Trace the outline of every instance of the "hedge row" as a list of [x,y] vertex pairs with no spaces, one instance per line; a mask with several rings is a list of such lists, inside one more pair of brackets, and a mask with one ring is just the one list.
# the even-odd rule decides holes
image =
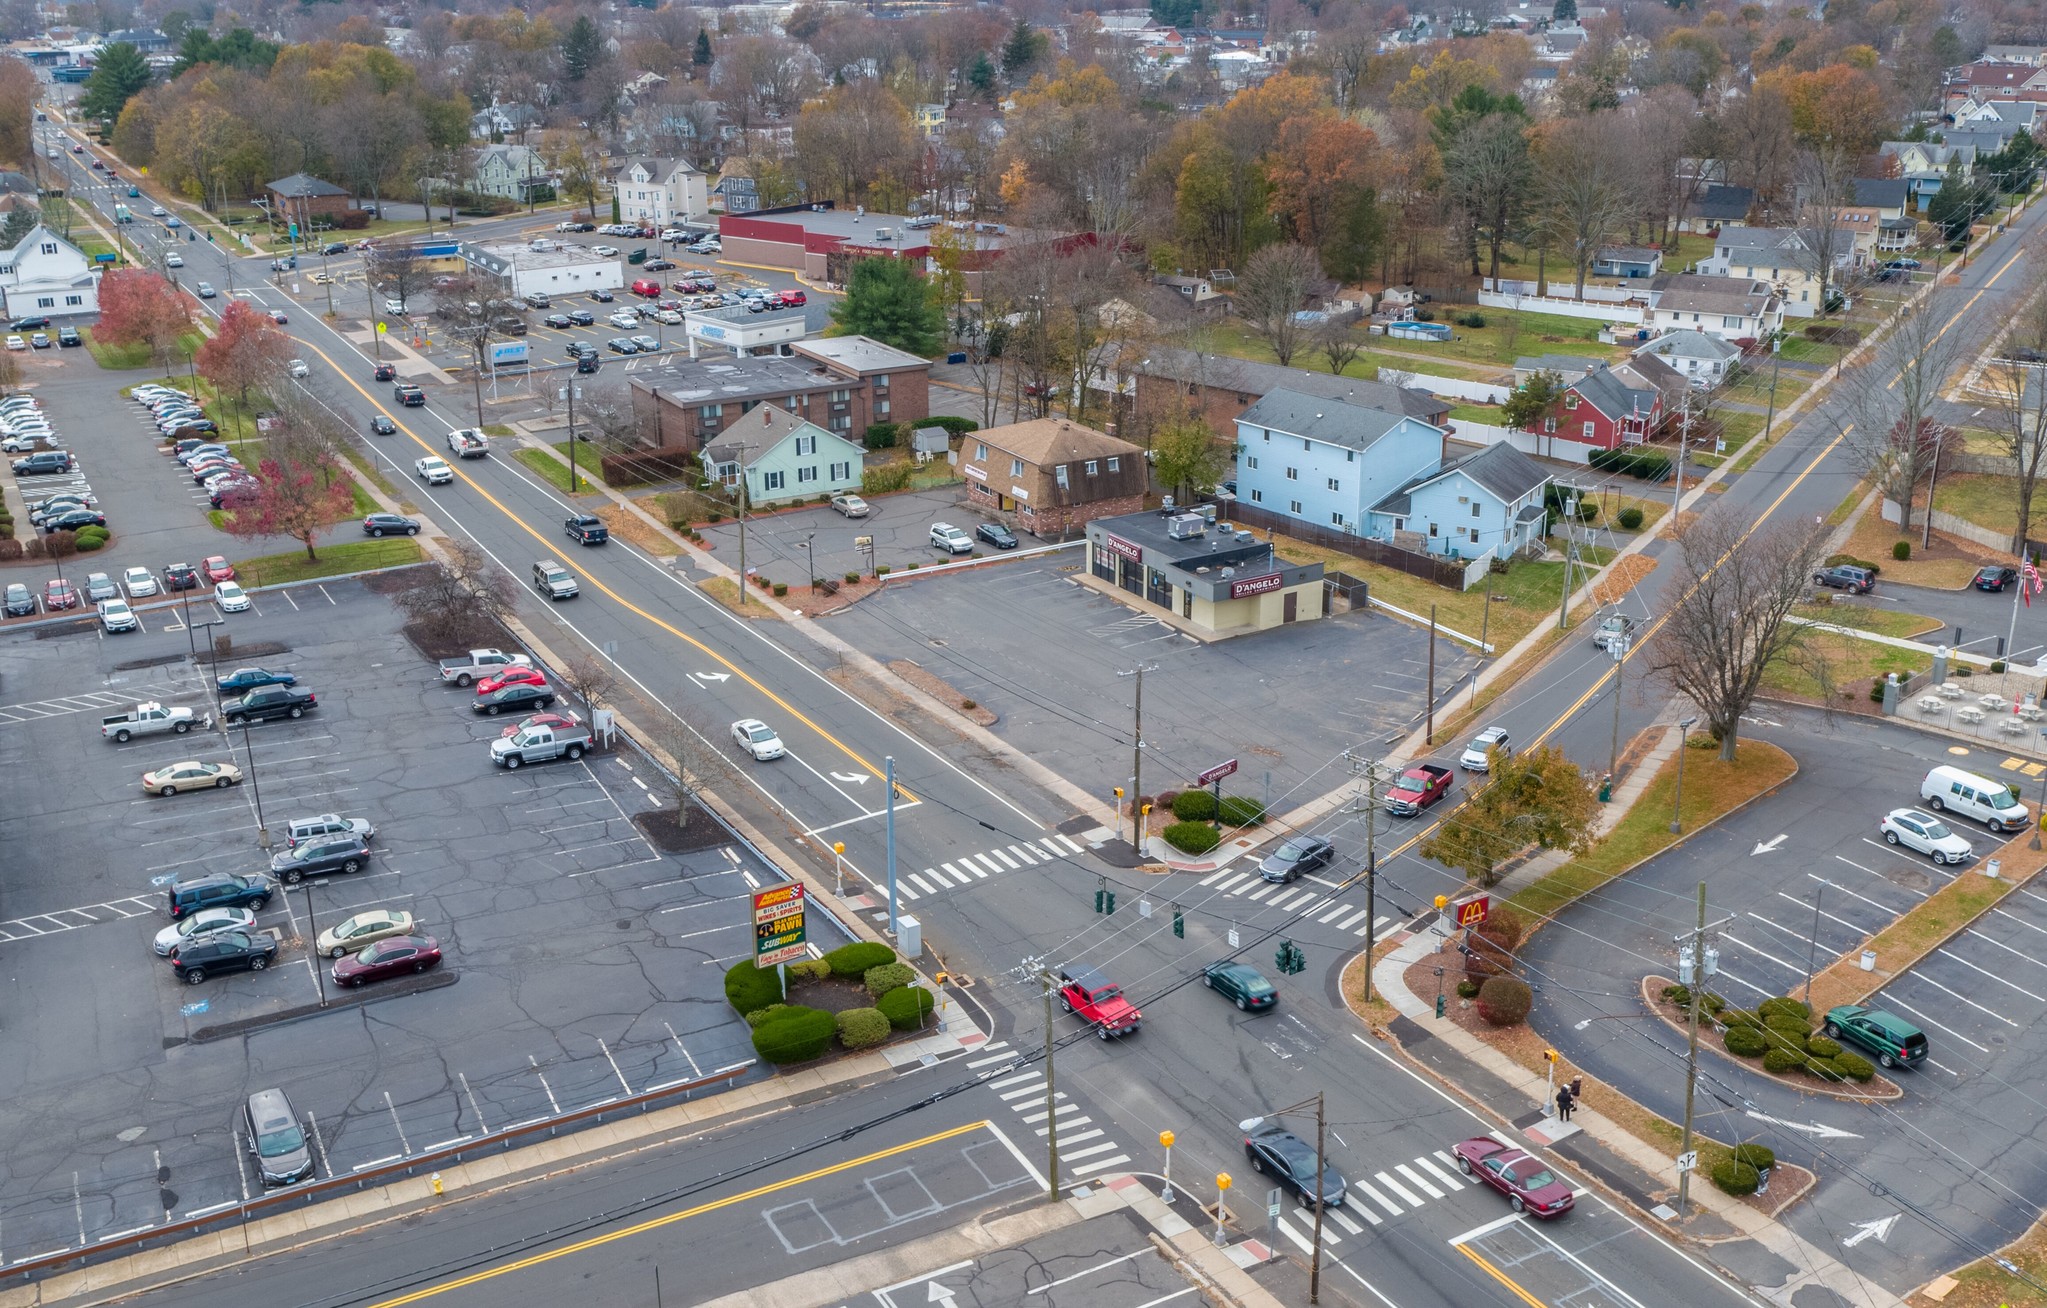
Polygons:
[[1589,466],[1596,470],[1616,472],[1650,482],[1661,482],[1668,479],[1672,470],[1672,462],[1669,456],[1657,453],[1637,452],[1624,449],[1594,451],[1589,460]]
[[725,996],[753,1030],[752,1044],[763,1061],[779,1065],[807,1061],[823,1055],[835,1037],[846,1050],[868,1049],[887,1040],[892,1031],[920,1030],[935,1007],[934,995],[916,984],[915,969],[897,960],[894,950],[878,942],[861,941],[842,946],[818,959],[807,959],[786,966],[791,987],[832,978],[859,979],[876,1002],[872,1007],[848,1009],[837,1014],[785,1001],[776,970],[760,968],[746,960],[729,967],[724,978]]

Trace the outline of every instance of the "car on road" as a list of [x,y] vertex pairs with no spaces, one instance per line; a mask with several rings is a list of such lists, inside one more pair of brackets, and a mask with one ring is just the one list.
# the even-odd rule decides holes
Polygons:
[[[181,255],[173,253],[165,256],[164,263],[166,267],[175,268],[184,268],[185,263]],[[320,275],[316,274],[314,280],[320,280]]]
[[1019,544],[1018,539],[1010,529],[1003,524],[983,522],[977,525],[975,532],[976,537],[1002,550],[1015,549]]
[[1634,638],[1637,626],[1636,620],[1628,615],[1616,612],[1603,617],[1596,629],[1592,641],[1594,648],[1610,652],[1617,642],[1629,642]]
[[1313,836],[1295,836],[1287,839],[1260,863],[1259,870],[1262,879],[1269,882],[1284,883],[1329,864],[1334,858],[1334,847],[1328,840]]
[[1572,1189],[1546,1163],[1523,1150],[1488,1135],[1464,1140],[1452,1148],[1460,1170],[1506,1196],[1515,1213],[1526,1212],[1543,1219],[1552,1219],[1570,1211],[1575,1202]]
[[396,379],[396,371],[393,365],[385,363],[379,363],[373,369],[373,380],[380,382],[388,382]]
[[532,577],[535,588],[543,595],[552,600],[576,598],[579,594],[579,585],[574,575],[554,559],[536,561],[532,566]]
[[1859,1045],[1875,1054],[1879,1063],[1886,1068],[1918,1065],[1926,1061],[1929,1046],[1923,1032],[1911,1023],[1885,1010],[1850,1005],[1832,1008],[1827,1012],[1823,1032],[1826,1037]]
[[337,959],[389,938],[413,933],[416,923],[412,914],[396,910],[375,909],[356,914],[320,933],[315,948],[321,956]]
[[591,515],[579,515],[565,520],[565,531],[569,538],[587,546],[607,543],[609,535],[608,529],[601,518]]
[[207,580],[215,583],[236,579],[236,572],[231,563],[223,556],[215,555],[204,558],[201,565],[201,571]]
[[252,602],[246,591],[234,580],[217,583],[213,595],[214,601],[222,612],[229,613],[247,611],[251,606]]
[[144,790],[165,797],[185,791],[227,787],[242,780],[241,770],[232,763],[187,760],[143,773],[141,779]]
[[245,907],[260,913],[278,888],[265,877],[233,874],[206,874],[173,881],[166,889],[166,904],[170,917],[175,920],[216,907]]
[[102,600],[118,598],[120,594],[119,588],[106,573],[96,572],[88,574],[85,583],[85,597],[88,602],[96,603]]
[[269,311],[269,316],[273,322],[279,325],[284,325],[288,323],[288,315],[282,309],[273,309]]
[[160,957],[169,957],[174,948],[188,940],[200,938],[223,931],[254,932],[256,920],[255,913],[246,907],[230,906],[204,909],[181,918],[159,931],[152,941],[153,951]]
[[209,299],[216,298],[218,292],[209,282],[201,281],[196,284],[197,295],[202,299]]
[[46,611],[69,610],[80,606],[80,598],[78,592],[67,579],[60,578],[46,580],[43,598],[43,605]]
[[217,679],[217,687],[222,693],[232,692],[237,694],[269,685],[294,686],[296,682],[295,674],[251,666],[239,668]]
[[1973,859],[1973,849],[1969,841],[1930,813],[1909,808],[1891,810],[1880,822],[1880,829],[1887,843],[1903,847],[1928,855],[1934,863],[1958,866]]
[[287,362],[287,371],[292,378],[301,379],[309,377],[309,367],[303,359],[293,358]]
[[389,535],[417,535],[421,526],[417,520],[397,514],[379,512],[367,515],[363,521],[364,534],[374,537]]
[[1105,1040],[1139,1030],[1143,1015],[1124,995],[1122,989],[1097,968],[1083,964],[1068,964],[1061,968],[1058,976],[1060,1008],[1063,1012],[1076,1014],[1093,1024],[1100,1039]]
[[427,456],[415,461],[415,474],[429,485],[440,485],[453,483],[454,477],[453,469],[444,460],[437,456]]
[[1502,727],[1494,726],[1486,729],[1478,734],[1459,756],[1459,766],[1464,770],[1484,773],[1490,771],[1490,758],[1492,751],[1498,750],[1504,758],[1511,752],[1509,733]]
[[1268,1126],[1246,1133],[1244,1147],[1253,1171],[1273,1178],[1282,1189],[1290,1190],[1311,1207],[1319,1196],[1324,1208],[1342,1207],[1347,1191],[1345,1179],[1323,1160],[1319,1160],[1313,1147],[1290,1131]]
[[1207,965],[1202,974],[1203,985],[1232,1000],[1240,1011],[1262,1011],[1273,1007],[1277,998],[1276,988],[1252,965],[1236,960],[1223,960]]
[[830,506],[844,517],[851,518],[865,518],[871,511],[870,506],[860,495],[849,492],[842,492],[831,496]]
[[971,553],[974,547],[972,539],[965,531],[949,523],[940,522],[932,525],[928,535],[931,545],[950,554]]
[[9,583],[5,588],[4,610],[7,617],[28,616],[37,613],[37,601],[27,585],[20,583]]
[[386,315],[393,316],[405,316],[408,312],[406,302],[396,297],[387,297],[384,301],[383,307]]
[[179,562],[166,565],[163,571],[164,582],[167,591],[174,592],[200,588],[201,582],[198,570],[188,563]]
[[125,570],[123,574],[123,583],[130,599],[154,596],[160,593],[158,584],[154,576],[146,568],[132,567]]
[[268,934],[227,931],[208,935],[174,948],[170,957],[172,968],[179,979],[189,984],[200,984],[210,975],[240,970],[260,971],[268,967],[280,949],[276,938]]
[[403,407],[421,407],[427,402],[422,388],[415,384],[401,383],[394,386],[394,400]]
[[309,876],[355,873],[368,863],[370,855],[367,843],[358,836],[350,834],[323,837],[295,845],[272,856],[270,873],[287,885],[296,885]]
[[322,246],[321,255],[326,256],[346,255],[349,248],[345,242],[329,242]]
[[318,707],[316,691],[287,686],[274,685],[254,689],[235,699],[224,701],[221,707],[222,715],[230,726],[257,721],[270,721],[282,718],[298,719],[307,711]]
[[372,416],[369,425],[371,432],[378,435],[394,435],[398,429],[392,419],[382,413]]
[[98,601],[97,611],[104,630],[109,634],[137,630],[139,623],[126,601],[115,598]]
[[433,937],[407,934],[390,937],[372,944],[358,953],[342,957],[332,964],[331,977],[338,986],[354,987],[399,975],[426,972],[442,961],[441,947]]
[[743,719],[732,723],[730,730],[731,738],[743,750],[747,752],[757,761],[767,761],[784,757],[786,750],[778,735],[763,722],[757,719]]
[[472,703],[472,711],[488,716],[494,716],[507,711],[524,711],[530,708],[548,708],[555,702],[555,694],[546,683],[513,683],[503,685],[488,694],[480,694]]
[[1976,589],[1988,592],[2001,592],[2020,578],[2018,569],[2005,565],[1988,565],[1979,569],[1972,579],[1971,585]]
[[1866,568],[1849,565],[1834,565],[1813,573],[1813,584],[1827,588],[1843,589],[1854,593],[1866,593],[1873,589],[1876,575]]

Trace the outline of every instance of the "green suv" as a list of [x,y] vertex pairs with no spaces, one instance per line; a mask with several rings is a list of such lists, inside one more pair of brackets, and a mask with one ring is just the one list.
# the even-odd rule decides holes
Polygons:
[[1926,1037],[1917,1027],[1887,1011],[1857,1006],[1840,1006],[1827,1011],[1824,1033],[1827,1037],[1860,1045],[1875,1055],[1883,1067],[1915,1066],[1926,1061],[1928,1049]]

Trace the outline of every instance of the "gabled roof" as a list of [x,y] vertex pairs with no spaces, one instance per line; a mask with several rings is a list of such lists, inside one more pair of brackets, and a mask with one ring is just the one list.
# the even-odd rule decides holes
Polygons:
[[842,438],[775,405],[763,403],[757,406],[706,444],[703,454],[705,462],[710,464],[735,462],[750,468],[791,435],[805,428],[845,444]]
[[637,166],[643,166],[652,182],[665,185],[678,172],[694,174],[701,172],[686,160],[661,157],[636,156],[625,159],[613,172],[612,177],[615,182],[623,179]]
[[1281,388],[1267,394],[1239,417],[1238,422],[1362,452],[1368,450],[1382,437],[1406,420],[1406,415],[1349,404]]
[[1613,365],[1612,374],[1626,385],[1654,390],[1663,394],[1666,400],[1683,395],[1690,383],[1686,376],[1672,367],[1657,354],[1638,352],[1627,360]]
[[1726,361],[1739,356],[1740,349],[1727,341],[1707,333],[1687,329],[1667,333],[1637,347],[1633,353],[1637,358],[1650,354],[1717,361]]
[[1655,407],[1660,398],[1656,391],[1631,387],[1602,365],[1566,387],[1609,418],[1616,419],[1627,416],[1646,415]]
[[65,250],[83,260],[84,254],[78,247],[43,223],[38,222],[27,231],[17,245],[6,251],[4,257],[6,263],[17,268],[27,261],[28,256],[24,252],[45,243],[53,242],[59,245],[61,254]]
[[1510,444],[1502,442],[1463,457],[1436,470],[1414,478],[1373,506],[1371,512],[1402,515],[1411,511],[1413,493],[1432,483],[1459,473],[1506,505],[1540,489],[1552,480],[1552,474],[1531,458]]
[[1141,447],[1065,419],[1045,418],[975,431],[973,439],[1033,466],[1048,467],[1080,460],[1141,455]]
[[267,184],[266,189],[287,198],[295,199],[345,196],[349,194],[345,189],[305,173],[297,173]]
[[1666,274],[1655,279],[1650,288],[1656,295],[1655,310],[1706,314],[1753,316],[1767,311],[1770,293],[1766,284],[1749,279],[1695,274]]
[[1428,422],[1448,411],[1449,403],[1420,388],[1403,388],[1379,382],[1306,371],[1224,355],[1215,355],[1169,347],[1154,347],[1134,370],[1139,374],[1259,396],[1282,388],[1362,407],[1388,410]]
[[1708,185],[1703,192],[1687,209],[1687,215],[1704,221],[1738,222],[1744,219],[1754,203],[1753,188],[1727,185]]
[[1514,368],[1517,373],[1526,372],[1531,374],[1546,371],[1555,373],[1567,379],[1574,379],[1584,374],[1597,364],[1596,357],[1550,353],[1537,356],[1520,356],[1515,361]]
[[1907,203],[1908,184],[1903,178],[1856,178],[1851,181],[1851,204],[1862,207],[1901,208]]
[[1617,246],[1603,246],[1597,252],[1598,259],[1603,261],[1654,262],[1661,259],[1662,251],[1649,247]]

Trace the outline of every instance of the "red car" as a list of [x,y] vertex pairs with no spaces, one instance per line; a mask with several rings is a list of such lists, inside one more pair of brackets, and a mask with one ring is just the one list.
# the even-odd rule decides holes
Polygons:
[[488,694],[508,685],[523,684],[542,686],[547,684],[544,675],[537,669],[530,666],[512,665],[477,683],[476,692],[479,696]]
[[46,610],[72,609],[78,606],[80,602],[77,592],[68,581],[61,579],[52,579],[46,583],[44,603]]
[[1547,1220],[1563,1215],[1575,1205],[1571,1187],[1553,1172],[1547,1164],[1524,1151],[1488,1136],[1467,1139],[1453,1147],[1460,1169],[1507,1196],[1513,1209]]
[[351,987],[402,974],[424,972],[438,965],[442,958],[441,948],[435,938],[419,935],[399,935],[380,940],[360,952],[335,960],[330,974],[337,985]]
[[631,285],[630,289],[632,293],[649,299],[657,299],[662,295],[662,289],[658,282],[647,280],[636,280]]
[[517,723],[506,727],[500,734],[504,737],[509,737],[524,729],[531,727],[542,727],[557,729],[579,725],[579,720],[574,714],[558,713],[549,711],[530,715]]
[[224,556],[208,556],[203,561],[201,569],[205,577],[210,581],[215,583],[232,580],[237,576],[234,569]]

